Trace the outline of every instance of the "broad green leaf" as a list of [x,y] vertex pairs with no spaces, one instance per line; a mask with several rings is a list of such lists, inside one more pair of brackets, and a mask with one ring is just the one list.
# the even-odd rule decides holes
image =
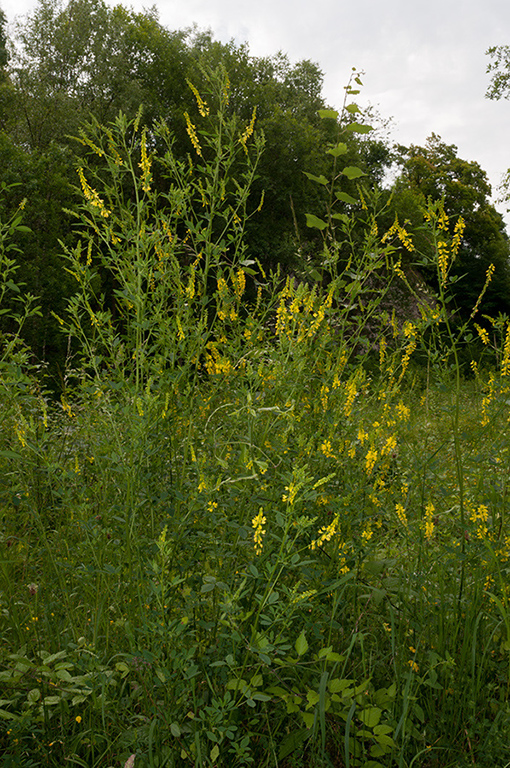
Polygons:
[[126,662],[117,662],[115,665],[116,670],[120,672],[122,676],[122,678],[124,678],[128,675],[130,670],[129,667]]
[[68,682],[74,681],[72,677],[67,669],[61,669],[56,672],[56,677],[61,680]]
[[215,763],[219,756],[220,752],[218,744],[216,744],[212,749],[210,754],[210,758],[212,763]]
[[380,720],[382,712],[380,708],[376,707],[366,707],[359,715],[359,719],[368,727],[372,728],[378,724]]
[[52,706],[60,703],[61,699],[60,696],[46,696],[43,701],[43,704],[47,706]]
[[357,167],[353,166],[348,166],[343,169],[341,173],[351,180],[366,175],[362,170]]
[[312,728],[314,722],[315,716],[313,712],[303,712],[305,713],[301,713],[305,724],[307,728]]
[[332,651],[328,653],[326,657],[327,661],[336,662],[343,662],[346,658],[342,655]]
[[177,722],[172,722],[170,726],[170,728],[171,732],[174,737],[179,738],[181,735],[181,730]]
[[354,204],[358,201],[350,195],[344,192],[336,192],[336,197],[339,201],[350,204]]
[[305,636],[304,629],[300,634],[296,641],[295,645],[295,649],[298,655],[298,656],[302,656],[307,651],[309,646]]
[[336,145],[337,146],[330,147],[327,151],[327,153],[331,154],[332,156],[337,157],[341,155],[346,153],[348,149],[347,145],[341,142]]
[[307,178],[318,183],[322,185],[326,185],[328,184],[328,180],[324,175],[316,176],[315,175],[305,171],[302,172],[307,176]]
[[328,681],[328,688],[331,693],[337,693],[343,690],[348,687],[354,681],[351,679],[344,679],[336,678]]
[[320,697],[318,692],[310,690],[307,694],[307,700],[309,705],[312,706],[316,705],[319,701]]
[[317,228],[320,230],[327,228],[328,224],[321,219],[312,214],[306,214],[307,226],[313,228]]
[[43,660],[45,665],[48,665],[52,663],[57,660],[65,658],[68,653],[64,650],[63,650],[51,655],[41,651],[39,654]]
[[286,696],[289,692],[287,690],[279,686],[271,686],[271,687],[267,689],[267,692],[274,695],[282,697]]
[[356,122],[352,122],[345,127],[346,131],[359,133],[364,134],[368,133],[373,130],[373,127],[368,125],[362,124]]
[[35,704],[41,697],[41,691],[37,688],[33,688],[35,689],[30,690],[27,697],[29,704]]
[[350,104],[345,107],[346,111],[347,111],[352,114],[357,113],[361,113],[361,111],[357,104],[353,103],[351,104]]
[[350,220],[349,216],[345,214],[338,213],[336,214],[332,214],[332,218],[338,220],[342,221],[344,223],[348,224]]
[[382,725],[378,725],[374,726],[373,730],[375,735],[387,735],[393,731],[393,729],[391,726],[384,724],[380,724]]
[[333,109],[320,109],[322,110],[318,110],[318,114],[321,119],[325,119],[329,118],[333,119],[337,119],[339,115],[338,111],[337,111]]

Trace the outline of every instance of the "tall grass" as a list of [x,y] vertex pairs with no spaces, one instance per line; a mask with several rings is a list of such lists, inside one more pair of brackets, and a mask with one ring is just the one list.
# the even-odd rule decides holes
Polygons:
[[[350,767],[503,765],[507,754],[510,627],[507,580],[509,535],[507,522],[509,325],[505,317],[492,321],[493,340],[481,329],[481,343],[493,344],[492,367],[474,363],[466,372],[459,360],[471,328],[455,326],[448,301],[449,269],[460,244],[461,224],[450,225],[440,205],[429,205],[424,218],[437,253],[439,295],[418,303],[420,320],[404,319],[385,310],[393,281],[406,281],[401,252],[414,246],[398,220],[387,233],[378,232],[378,196],[360,191],[367,221],[355,232],[347,213],[336,214],[331,194],[327,216],[309,218],[325,235],[319,282],[311,284],[264,273],[245,251],[242,228],[261,203],[249,195],[263,141],[254,128],[228,116],[228,79],[212,74],[209,95],[197,94],[197,118],[186,118],[191,149],[187,163],[176,160],[168,127],[162,123],[150,134],[121,116],[110,126],[91,125],[79,138],[90,150],[90,163],[79,170],[82,203],[74,212],[83,239],[66,257],[78,289],[60,323],[70,342],[66,389],[56,403],[20,341],[21,316],[11,305],[12,333],[2,338],[1,531],[1,740],[4,765],[159,766],[346,766]],[[15,265],[2,248],[2,291],[16,291]],[[333,167],[331,185],[355,173]],[[4,244],[21,223],[3,225]],[[336,160],[342,153],[341,134],[331,153]],[[412,363],[418,351],[429,366]]]

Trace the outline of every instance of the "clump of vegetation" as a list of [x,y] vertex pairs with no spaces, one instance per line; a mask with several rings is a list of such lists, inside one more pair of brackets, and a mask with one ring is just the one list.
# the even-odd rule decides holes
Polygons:
[[[52,398],[20,335],[24,321],[38,310],[16,281],[16,265],[8,249],[22,222],[18,215],[1,226],[1,283],[10,329],[1,338],[1,571],[1,741],[4,765],[159,766],[341,766],[361,768],[500,764],[507,749],[510,625],[507,582],[509,539],[507,506],[510,322],[503,315],[474,326],[494,269],[490,266],[470,317],[458,322],[448,302],[464,228],[462,217],[451,222],[441,203],[429,203],[422,213],[438,292],[416,297],[417,317],[403,322],[384,308],[385,293],[395,281],[407,282],[402,259],[416,247],[399,217],[381,231],[387,204],[363,181],[364,171],[346,161],[348,135],[370,129],[352,120],[358,73],[347,87],[343,114],[322,112],[333,128],[326,152],[330,175],[307,174],[325,193],[325,213],[307,215],[323,244],[309,280],[267,271],[247,251],[244,229],[264,201],[250,194],[263,147],[254,112],[243,122],[228,112],[229,80],[222,68],[204,74],[207,90],[190,83],[198,115],[185,114],[188,156],[179,160],[166,122],[145,128],[140,117],[91,124],[78,136],[86,152],[78,171],[82,204],[69,212],[79,227],[78,243],[61,245],[76,291],[56,319],[68,341],[68,365],[61,399]],[[466,364],[476,333],[482,353]],[[349,208],[355,204],[364,212],[354,220]]]

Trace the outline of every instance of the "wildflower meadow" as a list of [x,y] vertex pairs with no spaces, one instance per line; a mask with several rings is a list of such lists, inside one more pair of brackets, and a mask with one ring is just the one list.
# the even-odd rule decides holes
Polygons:
[[[402,220],[383,229],[381,197],[364,184],[360,169],[343,165],[346,132],[364,133],[369,127],[353,121],[355,81],[347,87],[343,113],[323,109],[322,120],[336,120],[339,138],[328,147],[332,177],[308,175],[308,182],[323,190],[327,213],[310,212],[307,223],[322,235],[321,256],[308,274],[292,276],[266,270],[248,252],[243,233],[265,202],[250,192],[264,147],[255,109],[249,123],[228,115],[229,80],[220,69],[209,76],[209,92],[195,93],[200,121],[187,116],[188,160],[176,160],[170,127],[162,121],[149,130],[121,115],[106,126],[92,121],[77,138],[89,156],[75,176],[82,203],[70,210],[81,238],[76,246],[61,245],[76,292],[57,320],[67,341],[67,363],[61,391],[53,392],[20,336],[39,305],[17,282],[16,232],[23,227],[22,210],[0,225],[0,304],[12,330],[0,338],[0,635],[0,766],[108,767],[423,768],[510,766],[510,628],[508,484],[509,465],[510,319],[480,316],[477,303],[467,321],[459,323],[450,303],[451,268],[463,238],[463,220],[449,220],[439,200],[423,208],[423,229],[434,251],[438,292],[417,293],[405,265],[420,258]],[[405,316],[395,304],[395,287],[413,297],[414,314]],[[342,191],[342,180],[359,181],[357,199]],[[354,226],[348,206],[357,204],[365,213]]]

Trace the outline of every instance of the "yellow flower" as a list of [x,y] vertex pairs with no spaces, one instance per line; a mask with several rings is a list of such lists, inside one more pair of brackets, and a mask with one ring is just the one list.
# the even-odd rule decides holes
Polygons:
[[79,714],[75,719],[78,724],[80,724],[82,722],[82,718]]
[[151,160],[147,157],[146,144],[146,128],[143,129],[141,144],[141,162],[138,164],[142,171],[142,189],[146,192],[150,191],[150,183],[152,179],[151,170]]
[[435,525],[433,519],[435,508],[433,504],[430,501],[426,506],[425,511],[425,515],[424,519],[425,523],[425,536],[428,540],[432,537]]
[[372,471],[378,458],[378,451],[371,447],[368,451],[365,457],[365,467],[367,474],[371,474]]
[[251,122],[249,124],[246,128],[239,140],[243,147],[246,153],[247,149],[246,145],[248,140],[254,132],[254,126],[256,118],[256,111],[257,107],[255,106],[253,109]]
[[202,117],[205,117],[209,115],[209,108],[207,104],[201,97],[196,87],[192,84],[190,80],[186,79],[187,84],[194,94],[196,99],[199,112]]
[[260,555],[262,551],[263,547],[262,538],[266,531],[263,527],[267,521],[265,516],[263,515],[263,511],[261,506],[258,513],[252,520],[252,527],[254,530],[253,537],[255,550],[255,554]]
[[186,121],[186,128],[187,132],[192,144],[196,151],[199,156],[202,156],[202,153],[196,130],[190,119],[188,112],[184,112],[184,116]]
[[405,511],[405,510],[402,504],[396,504],[395,510],[398,518],[401,523],[406,527],[408,523],[407,518]]
[[285,494],[281,497],[283,501],[291,505],[294,503],[295,498],[298,488],[291,482],[289,486],[285,486],[285,490],[287,490],[289,494]]
[[332,537],[336,534],[339,520],[338,514],[328,526],[323,526],[319,531],[319,537],[311,542],[310,549],[314,550],[322,545],[325,541],[330,541]]

